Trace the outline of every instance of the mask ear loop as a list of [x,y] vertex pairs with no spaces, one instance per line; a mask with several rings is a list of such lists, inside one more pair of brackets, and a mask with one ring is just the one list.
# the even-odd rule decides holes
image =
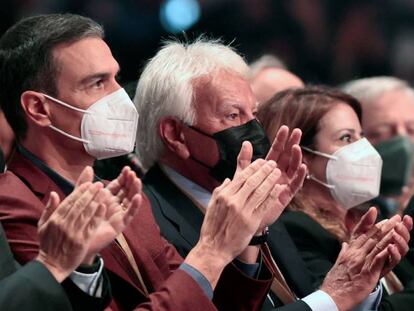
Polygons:
[[[76,107],[74,107],[68,104],[53,97],[46,94],[43,94],[45,97],[52,101],[70,109],[86,114],[90,114],[90,112]],[[83,139],[67,133],[51,124],[48,127],[55,131],[67,137],[80,142],[88,144],[90,143],[90,141]]]
[[[301,150],[302,149],[309,152],[314,154],[320,156],[333,160],[338,160],[338,157],[332,155],[317,151],[311,149],[307,147],[301,146]],[[311,174],[308,174],[305,179],[312,180],[329,189],[334,189],[336,185],[332,185],[324,182],[318,179]]]
[[306,177],[306,179],[315,181],[316,182],[324,186],[329,189],[335,189],[335,185],[328,184],[318,179],[311,174],[308,174]]

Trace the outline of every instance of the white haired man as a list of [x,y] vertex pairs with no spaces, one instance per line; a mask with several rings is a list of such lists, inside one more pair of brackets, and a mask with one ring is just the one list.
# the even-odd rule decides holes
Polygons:
[[412,178],[414,147],[414,91],[405,81],[392,77],[373,77],[351,81],[343,86],[343,90],[358,99],[362,106],[362,128],[365,135],[378,150],[383,159],[383,167],[381,185],[381,194],[389,199],[383,201],[381,205],[384,217],[402,212],[413,193]]
[[[256,102],[248,81],[249,69],[246,63],[234,50],[217,42],[200,39],[192,43],[184,44],[173,42],[168,43],[149,61],[140,78],[134,100],[140,115],[137,133],[137,148],[144,165],[150,169],[144,179],[144,190],[150,199],[154,215],[164,236],[184,255],[193,247],[199,236],[204,213],[209,211],[208,203],[212,191],[223,179],[240,174],[236,166],[242,167],[249,164],[252,158],[265,157],[276,161],[281,172],[276,181],[281,185],[275,210],[268,216],[268,222],[277,218],[301,186],[306,168],[301,162],[301,154],[299,145],[301,133],[295,129],[290,136],[287,126],[280,129],[271,148],[261,127],[253,116]],[[374,277],[376,268],[372,269],[370,277],[358,277],[364,274],[362,266],[367,264],[365,251],[352,242],[345,252],[349,252],[349,258],[360,258],[356,271],[342,262],[334,266],[320,291],[312,292],[312,280],[303,265],[286,231],[278,226],[270,237],[274,243],[273,253],[276,263],[271,266],[275,276],[272,286],[272,292],[264,308],[271,309],[285,305],[281,310],[349,310],[364,300],[375,286],[378,277]],[[265,242],[268,236],[267,232],[258,232],[248,256],[240,257],[239,266],[248,266],[254,278],[258,270],[251,264],[256,263],[259,246]],[[362,232],[374,227],[365,223],[369,217],[365,217],[359,227]],[[367,310],[373,306],[372,301],[366,301],[361,308]],[[265,249],[266,255],[262,257],[265,262],[273,262],[270,255]],[[378,301],[378,289],[369,298]],[[241,297],[246,290],[239,285],[237,289]],[[379,258],[380,253],[373,253],[373,257]],[[381,241],[383,233],[375,236]],[[356,285],[357,279],[365,283]],[[380,242],[378,252],[384,244]],[[295,299],[306,296],[302,301]],[[251,145],[242,142],[250,141]]]
[[[362,128],[365,135],[377,149],[383,158],[383,165],[381,185],[381,196],[374,201],[380,209],[384,218],[397,213],[403,213],[414,216],[414,203],[412,199],[414,192],[413,172],[414,140],[414,91],[407,82],[397,78],[388,76],[381,76],[350,81],[343,86],[343,90],[355,97],[362,103]],[[411,239],[410,250],[407,257],[414,263],[414,245]]]

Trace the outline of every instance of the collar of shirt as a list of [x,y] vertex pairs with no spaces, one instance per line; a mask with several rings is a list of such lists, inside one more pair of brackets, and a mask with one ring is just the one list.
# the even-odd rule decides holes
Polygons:
[[[51,178],[56,185],[60,188],[65,195],[69,195],[74,189],[74,184],[65,178],[49,167],[41,160],[28,150],[19,144],[17,147],[19,152],[50,178]],[[100,181],[101,179],[95,175],[94,177],[94,181]]]
[[207,208],[212,195],[212,193],[180,174],[173,169],[165,165],[161,165],[164,172],[176,185],[178,187],[185,192],[191,195],[192,198],[198,203],[205,208]]

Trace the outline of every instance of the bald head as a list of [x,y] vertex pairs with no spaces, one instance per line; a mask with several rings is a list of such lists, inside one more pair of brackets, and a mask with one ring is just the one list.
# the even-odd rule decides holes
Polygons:
[[266,68],[257,73],[251,80],[251,84],[252,90],[258,102],[261,103],[266,101],[272,97],[276,93],[289,88],[299,88],[304,86],[303,81],[298,77],[292,73],[285,69],[272,67],[273,68]]

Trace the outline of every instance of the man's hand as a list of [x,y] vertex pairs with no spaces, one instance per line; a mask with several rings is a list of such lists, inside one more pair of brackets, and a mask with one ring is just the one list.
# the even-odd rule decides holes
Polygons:
[[44,264],[48,270],[52,273],[58,282],[62,282],[65,278],[83,262],[90,247],[91,241],[103,219],[106,211],[104,205],[97,203],[96,198],[99,192],[104,186],[100,183],[85,183],[74,190],[74,192],[67,197],[60,203],[59,197],[56,192],[51,192],[49,200],[38,223],[39,249],[39,253],[36,259]]
[[267,200],[276,201],[281,191],[281,186],[275,183],[280,176],[280,171],[276,166],[275,162],[258,159],[236,175],[233,181],[226,179],[222,185],[214,190],[213,194],[208,207],[201,230],[200,240],[187,257],[185,262],[191,265],[201,272],[209,280],[214,288],[223,268],[244,250],[253,236],[258,230],[264,217],[273,204],[265,204]]
[[380,277],[387,273],[397,264],[409,248],[405,246],[408,242],[408,232],[412,227],[412,220],[407,218],[401,222],[400,216],[395,216],[388,220],[375,224],[377,213],[376,208],[371,208],[361,219],[357,226],[353,230],[349,243],[343,243],[341,251],[335,264],[327,275],[321,287],[321,289],[330,295],[334,300],[340,311],[351,309],[363,301],[372,291],[378,283]]
[[[106,207],[106,214],[98,229],[88,252],[88,256],[92,257],[116,238],[129,224],[137,212],[142,201],[141,188],[141,182],[133,171],[128,167],[124,167],[120,175],[106,186],[106,188],[101,190],[98,195],[98,201]],[[90,182],[93,178],[93,169],[90,167],[86,167],[77,181],[77,186],[83,182]]]
[[[259,230],[261,232],[268,226],[275,222],[280,215],[296,194],[301,189],[307,170],[306,165],[302,163],[302,153],[299,145],[301,137],[301,133],[300,129],[294,129],[289,137],[289,127],[283,126],[279,129],[267,156],[265,160],[272,160],[276,162],[277,166],[281,173],[276,182],[282,187],[280,192],[276,200],[265,202],[273,205],[269,208],[269,212],[263,220]],[[249,165],[253,154],[253,150],[250,143],[244,142],[238,157],[237,168],[235,177]]]

